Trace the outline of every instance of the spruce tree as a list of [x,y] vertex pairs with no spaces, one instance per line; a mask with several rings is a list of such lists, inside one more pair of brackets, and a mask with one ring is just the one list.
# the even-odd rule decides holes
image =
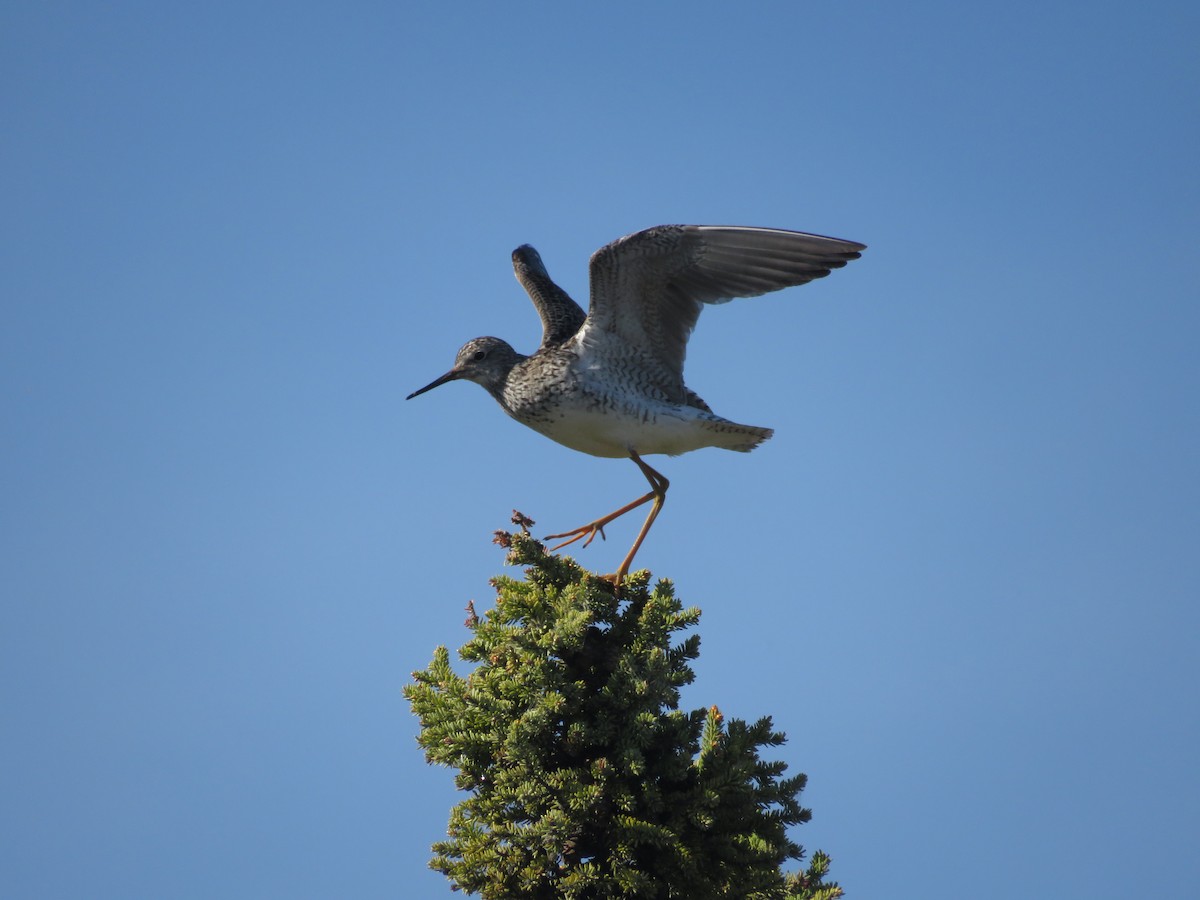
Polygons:
[[843,894],[837,883],[824,881],[830,858],[818,850],[804,871],[784,873],[783,864],[803,858],[803,849],[787,837],[787,828],[811,818],[797,799],[807,780],[803,773],[784,778],[786,763],[762,759],[760,751],[785,741],[767,716],[753,723],[726,718],[715,708],[680,711],[678,690],[691,682],[700,642],[695,633],[674,644],[673,637],[699,623],[700,610],[682,607],[667,579],[650,588],[644,570],[627,579],[618,598],[611,585],[566,557],[553,556],[528,534],[529,520],[515,513],[516,533],[496,532],[511,564],[527,566],[524,580],[495,578],[496,603],[480,617],[469,603],[469,638],[458,654],[473,667],[465,677],[455,672],[445,646],[404,691],[421,723],[419,741],[428,761],[458,769],[455,785],[469,795],[451,811],[447,839],[434,844],[431,866],[447,875],[454,887],[490,900],[513,898],[636,900],[731,898],[831,900]]

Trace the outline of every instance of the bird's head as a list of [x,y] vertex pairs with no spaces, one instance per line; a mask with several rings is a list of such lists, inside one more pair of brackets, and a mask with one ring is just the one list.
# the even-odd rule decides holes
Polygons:
[[449,371],[429,384],[405,397],[410,399],[448,382],[461,379],[471,381],[481,385],[495,396],[499,398],[508,375],[515,364],[524,358],[506,342],[496,337],[478,337],[469,341],[458,351],[454,365]]

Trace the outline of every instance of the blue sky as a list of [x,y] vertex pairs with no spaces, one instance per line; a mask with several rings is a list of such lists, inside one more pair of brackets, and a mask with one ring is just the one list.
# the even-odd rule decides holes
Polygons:
[[[510,273],[510,250],[529,241],[572,295],[585,299],[587,255],[614,237],[664,221],[761,225],[829,233],[871,245],[862,260],[814,285],[706,311],[690,347],[688,382],[721,414],[777,433],[750,456],[711,450],[654,462],[673,482],[667,505],[637,560],[704,610],[698,679],[684,701],[747,719],[770,713],[791,739],[780,754],[808,776],[813,819],[795,839],[833,854],[834,874],[853,897],[1179,896],[1200,881],[1194,834],[1200,811],[1200,565],[1198,368],[1200,15],[1194,3],[1017,3],[1003,4],[434,4],[7,4],[0,13],[0,228],[3,627],[0,631],[0,894],[33,898],[451,897],[447,882],[424,866],[455,799],[450,773],[425,766],[401,687],[440,643],[460,645],[465,602],[489,603],[503,554],[488,541],[516,506],[548,532],[577,526],[645,489],[632,464],[577,455],[509,421],[481,389],[456,383],[406,405],[403,396],[446,370],[466,338],[494,333],[529,352],[540,338],[536,314]],[[631,520],[579,556],[598,571],[613,570],[637,528]]]

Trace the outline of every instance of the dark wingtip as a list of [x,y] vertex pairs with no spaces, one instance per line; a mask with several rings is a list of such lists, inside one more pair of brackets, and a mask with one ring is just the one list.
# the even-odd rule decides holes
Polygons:
[[512,257],[514,267],[523,268],[545,274],[546,270],[540,256],[534,247],[528,244],[524,244],[513,250]]

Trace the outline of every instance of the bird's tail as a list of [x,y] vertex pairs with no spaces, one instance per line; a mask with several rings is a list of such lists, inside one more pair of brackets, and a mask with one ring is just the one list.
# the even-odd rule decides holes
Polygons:
[[714,439],[711,445],[740,452],[749,452],[773,436],[773,429],[763,427],[744,425],[716,417],[709,424],[709,429]]

